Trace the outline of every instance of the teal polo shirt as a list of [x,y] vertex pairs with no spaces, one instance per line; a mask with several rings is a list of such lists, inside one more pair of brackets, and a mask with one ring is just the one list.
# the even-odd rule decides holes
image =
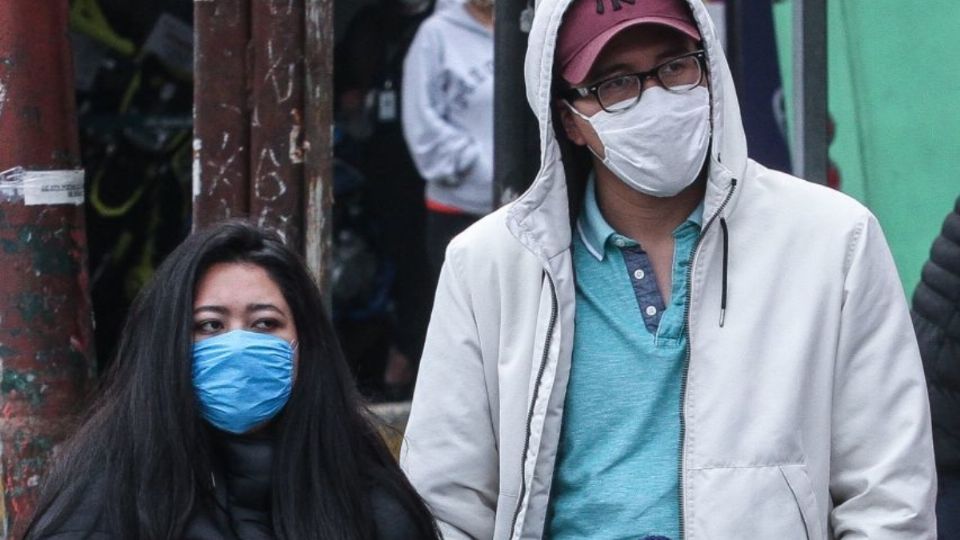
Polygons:
[[616,232],[603,217],[596,200],[594,178],[590,179],[572,243],[576,283],[575,333],[572,362],[545,534],[552,539],[679,539],[679,489],[681,386],[688,345],[684,316],[691,258],[701,230],[702,204],[673,233],[675,243],[670,304],[666,305],[659,291],[649,258],[638,243]]

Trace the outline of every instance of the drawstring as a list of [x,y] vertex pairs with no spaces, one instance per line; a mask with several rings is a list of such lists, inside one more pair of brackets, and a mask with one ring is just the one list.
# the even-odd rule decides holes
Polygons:
[[721,303],[719,325],[722,329],[724,325],[725,314],[727,301],[727,284],[728,262],[728,253],[729,235],[727,225],[725,219],[721,217],[720,222],[723,238],[722,280]]

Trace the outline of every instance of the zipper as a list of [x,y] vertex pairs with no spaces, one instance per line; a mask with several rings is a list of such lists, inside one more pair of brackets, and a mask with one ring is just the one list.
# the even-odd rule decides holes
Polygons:
[[521,487],[510,529],[512,538],[526,493],[525,468],[526,456],[529,450],[532,427],[532,419],[548,357],[553,334],[558,315],[558,302],[554,282],[547,272],[543,272],[551,288],[551,314],[548,326],[542,355],[536,379],[532,398],[527,415],[525,441],[521,461]]
[[690,330],[690,305],[692,298],[692,282],[696,259],[702,240],[712,224],[722,212],[732,197],[737,185],[737,180],[732,178],[730,189],[718,209],[708,221],[702,230],[691,255],[691,262],[687,278],[687,296],[684,311],[684,320],[686,325],[688,342],[686,355],[681,378],[680,401],[680,428],[678,462],[678,488],[680,502],[679,513],[679,539],[682,540],[685,536],[684,509],[684,462],[685,421],[684,410],[687,381],[692,348],[692,336]]

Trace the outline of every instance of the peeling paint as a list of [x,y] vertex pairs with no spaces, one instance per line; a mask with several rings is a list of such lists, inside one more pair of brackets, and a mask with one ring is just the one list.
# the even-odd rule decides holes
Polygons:
[[26,399],[30,404],[35,407],[42,404],[42,392],[36,374],[31,372],[24,372],[8,368],[3,371],[0,381],[0,391],[4,396],[4,401],[8,401],[12,395],[19,395]]
[[3,81],[0,81],[0,117],[2,117],[5,107],[7,94],[8,92],[7,88]]
[[292,163],[297,164],[301,164],[304,162],[305,152],[303,141],[301,136],[302,132],[302,122],[301,115],[295,107],[291,112],[291,127],[289,137],[289,157]]
[[224,103],[219,104],[219,106],[224,109],[228,110],[237,114],[237,115],[241,115],[243,114],[241,109],[237,106]]
[[192,144],[193,154],[192,177],[192,194],[194,200],[201,194],[201,167],[200,163],[202,146],[202,141],[199,137],[195,137]]
[[23,292],[18,295],[17,309],[23,321],[28,324],[38,320],[48,324],[53,324],[55,320],[54,313],[49,308],[48,298],[42,294],[34,292]]
[[[32,226],[22,226],[17,235],[22,248],[32,254],[32,263],[33,269],[43,274],[52,275],[76,275],[79,270],[78,254],[63,249],[64,243],[63,238],[66,231],[62,229],[51,231],[42,229]],[[5,250],[9,247],[4,245]]]

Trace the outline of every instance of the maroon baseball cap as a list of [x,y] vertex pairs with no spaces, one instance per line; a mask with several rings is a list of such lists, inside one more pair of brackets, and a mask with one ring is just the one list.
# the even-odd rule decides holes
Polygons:
[[605,45],[620,31],[639,24],[661,24],[677,30],[698,41],[702,39],[685,0],[574,0],[566,14],[559,30],[556,49],[556,63],[563,78],[570,84],[579,84],[586,78],[597,57]]

